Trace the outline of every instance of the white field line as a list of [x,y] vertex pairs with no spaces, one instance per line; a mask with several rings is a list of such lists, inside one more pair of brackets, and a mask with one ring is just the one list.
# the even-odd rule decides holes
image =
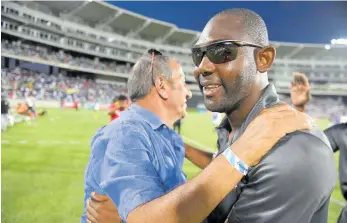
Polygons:
[[65,144],[78,145],[83,143],[80,141],[68,140],[70,141],[56,140],[38,140],[34,141],[22,140],[1,140],[1,144],[8,144],[15,143],[24,144],[33,143],[31,142],[38,144],[56,145],[67,145]]

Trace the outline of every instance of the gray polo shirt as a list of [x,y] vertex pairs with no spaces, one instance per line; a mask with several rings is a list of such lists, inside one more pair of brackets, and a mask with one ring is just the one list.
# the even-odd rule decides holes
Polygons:
[[[282,138],[262,160],[259,164],[250,171],[235,188],[216,208],[208,217],[208,223],[230,222],[233,223],[327,223],[329,199],[335,185],[337,176],[335,166],[333,153],[328,140],[322,131],[316,127],[309,131],[297,131]],[[264,91],[262,96],[245,119],[240,128],[234,135],[231,144],[243,133],[248,125],[261,110],[281,103],[273,85],[268,85]],[[228,145],[228,137],[231,130],[228,120],[224,120],[217,129],[219,155]]]

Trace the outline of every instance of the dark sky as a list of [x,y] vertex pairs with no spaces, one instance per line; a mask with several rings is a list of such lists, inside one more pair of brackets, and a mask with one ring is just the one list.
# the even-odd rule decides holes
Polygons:
[[347,2],[224,2],[168,2],[170,1],[162,2],[141,2],[127,1],[117,2],[106,1],[122,8],[153,18],[172,23],[179,27],[192,30],[201,31],[206,23],[214,14],[225,9],[234,8],[247,8],[256,12],[262,16],[268,28],[270,40],[277,41],[307,43],[330,43],[331,39],[338,38],[347,38]]

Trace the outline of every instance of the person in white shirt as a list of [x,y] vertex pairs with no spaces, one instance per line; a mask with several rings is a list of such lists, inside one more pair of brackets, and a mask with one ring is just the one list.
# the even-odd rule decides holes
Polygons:
[[34,118],[36,117],[35,104],[35,99],[31,93],[26,99],[25,101],[28,106],[28,111],[33,113],[34,114]]

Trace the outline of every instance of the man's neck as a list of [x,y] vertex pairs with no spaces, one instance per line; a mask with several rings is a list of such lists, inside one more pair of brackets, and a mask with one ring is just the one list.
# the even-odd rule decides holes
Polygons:
[[240,128],[243,122],[254,106],[263,94],[263,91],[267,85],[263,85],[261,86],[257,86],[248,96],[242,99],[238,108],[229,113],[226,113],[227,116],[233,132]]
[[166,125],[171,128],[173,127],[173,124],[176,120],[171,117],[173,116],[169,114],[169,110],[168,109],[164,107],[163,103],[160,102],[157,98],[149,96],[146,96],[146,97],[135,102],[133,103],[140,106],[152,112],[159,117],[160,120]]

